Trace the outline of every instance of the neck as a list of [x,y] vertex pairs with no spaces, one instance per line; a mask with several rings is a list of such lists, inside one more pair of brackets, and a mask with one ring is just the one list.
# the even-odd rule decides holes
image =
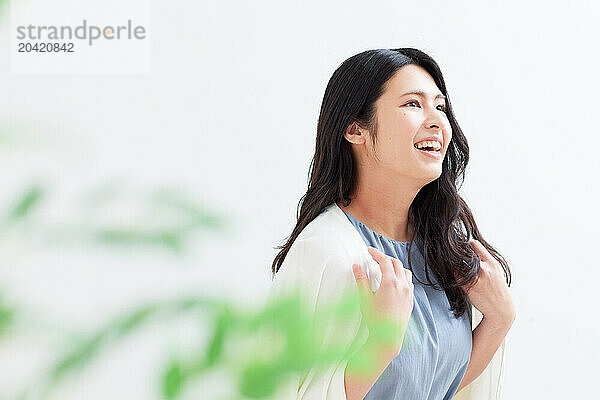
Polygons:
[[[350,214],[376,232],[388,238],[398,241],[409,241],[413,239],[413,227],[408,225],[408,212],[411,204],[422,186],[409,178],[401,179],[395,176],[392,180],[389,176],[369,175],[369,176],[358,177],[357,189],[351,197],[351,202],[346,208],[339,202],[338,207]],[[391,186],[390,182],[395,182]]]

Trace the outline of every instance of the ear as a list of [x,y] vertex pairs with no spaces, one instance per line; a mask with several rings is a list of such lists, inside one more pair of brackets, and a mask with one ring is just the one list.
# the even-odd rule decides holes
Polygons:
[[354,120],[348,127],[345,132],[344,136],[350,143],[355,144],[361,144],[365,143],[366,139],[365,135],[366,131],[358,126],[359,125]]

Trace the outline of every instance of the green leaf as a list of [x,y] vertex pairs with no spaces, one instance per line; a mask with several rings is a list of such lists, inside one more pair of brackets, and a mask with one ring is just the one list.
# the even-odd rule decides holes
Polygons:
[[271,363],[256,362],[251,364],[244,368],[240,375],[239,390],[242,395],[253,399],[264,398],[274,394],[280,381],[281,369],[277,368]]
[[227,331],[232,324],[232,317],[231,313],[228,309],[224,309],[218,317],[217,317],[213,334],[212,338],[208,347],[207,356],[207,361],[209,366],[215,364],[218,360],[223,351],[224,342]]
[[128,315],[124,318],[116,323],[114,328],[117,335],[125,335],[129,333],[133,330],[137,328],[147,320],[157,310],[155,306],[147,306],[143,308],[135,311]]
[[102,332],[76,346],[74,350],[73,350],[57,362],[50,372],[50,377],[52,381],[57,381],[65,375],[73,370],[80,368],[93,358],[94,355],[96,354],[105,338],[105,333]]
[[27,190],[21,197],[13,208],[10,212],[8,216],[8,221],[13,221],[25,218],[33,209],[39,202],[43,194],[42,188],[38,185],[36,185]]
[[14,319],[15,310],[9,308],[5,305],[1,303],[0,304],[0,335],[1,335],[8,330]]
[[174,399],[178,397],[181,391],[182,384],[184,379],[184,375],[181,367],[179,363],[173,362],[166,370],[163,381],[163,395],[168,399]]

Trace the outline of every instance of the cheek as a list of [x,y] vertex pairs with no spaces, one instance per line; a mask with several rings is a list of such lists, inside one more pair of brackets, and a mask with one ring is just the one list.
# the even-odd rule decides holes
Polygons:
[[405,136],[412,144],[418,133],[422,130],[423,120],[417,113],[412,112],[401,111],[398,115],[395,122],[395,126],[398,132]]
[[[444,131],[444,137],[445,149],[447,149],[451,141],[452,137],[452,131],[450,130],[448,131]],[[447,132],[449,133],[446,133]]]
[[378,150],[382,160],[396,164],[400,162],[409,164],[413,164],[412,156],[414,140],[422,122],[415,113],[408,112],[399,108],[396,112],[388,113],[379,117]]

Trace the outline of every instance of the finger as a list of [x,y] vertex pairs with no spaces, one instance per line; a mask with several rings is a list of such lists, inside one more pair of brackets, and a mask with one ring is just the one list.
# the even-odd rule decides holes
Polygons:
[[404,272],[404,274],[408,282],[413,283],[412,280],[412,271],[411,271],[408,269],[403,268]]
[[368,293],[370,290],[370,286],[369,279],[366,273],[363,269],[360,264],[353,264],[353,270],[354,276],[360,291],[363,295]]
[[486,262],[493,261],[495,260],[488,251],[478,240],[474,239],[469,239],[469,243],[477,254],[481,260]]
[[382,274],[382,279],[388,279],[395,275],[394,268],[392,263],[390,257],[380,251],[372,246],[368,246],[368,250],[374,260],[379,264]]
[[399,260],[391,256],[391,260],[394,268],[394,271],[396,275],[399,279],[404,279],[405,275],[403,271],[404,269],[402,261]]

